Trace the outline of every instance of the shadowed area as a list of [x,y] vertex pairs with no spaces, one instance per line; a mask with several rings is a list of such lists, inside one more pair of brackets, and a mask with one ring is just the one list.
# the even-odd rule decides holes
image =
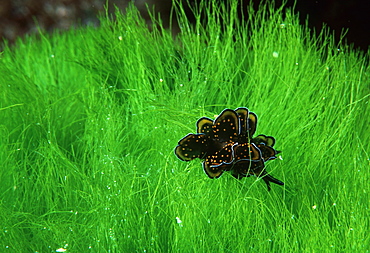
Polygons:
[[[98,14],[104,12],[104,8],[106,1],[100,0],[37,0],[21,1],[3,0],[0,5],[0,35],[1,41],[5,39],[12,44],[16,41],[17,37],[21,37],[28,34],[37,32],[37,25],[43,30],[50,32],[56,29],[61,30],[66,30],[72,27],[82,25],[91,25],[95,26],[99,25]],[[345,1],[298,1],[288,0],[285,7],[291,7],[295,6],[295,10],[301,15],[301,23],[305,24],[307,15],[309,19],[308,25],[316,30],[321,30],[324,23],[334,30],[336,40],[339,41],[342,31],[349,29],[346,37],[348,43],[352,43],[363,50],[367,50],[370,43],[370,39],[368,35],[370,17],[368,14],[369,4],[367,0]],[[159,12],[165,27],[169,27],[172,4],[172,0],[147,0],[133,1],[125,0],[121,1],[117,0],[111,0],[108,4],[109,13],[113,14],[115,5],[123,11],[131,1],[139,10],[146,21],[150,24],[150,17],[146,9],[155,10],[158,14]],[[195,22],[191,13],[191,9],[198,1],[189,1],[190,6],[183,1],[186,13],[191,22]],[[175,34],[178,32],[178,27],[174,18],[173,23],[173,30]],[[249,4],[249,1],[244,0],[239,3],[244,7]],[[282,0],[277,0],[275,3],[276,8],[282,5]],[[253,2],[256,10],[261,1],[257,0]],[[249,14],[243,11],[243,17],[247,17]],[[221,2],[226,2],[223,0],[218,0]]]

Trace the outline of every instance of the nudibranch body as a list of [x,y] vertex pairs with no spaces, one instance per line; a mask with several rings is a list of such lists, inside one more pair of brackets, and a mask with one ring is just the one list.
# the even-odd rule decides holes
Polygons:
[[257,122],[257,115],[245,108],[238,108],[234,110],[226,109],[213,121],[209,118],[205,117],[200,118],[196,123],[197,129],[197,134],[188,134],[178,142],[175,152],[178,158],[184,161],[188,161],[199,158],[204,160],[203,167],[206,174],[211,178],[217,178],[221,176],[224,171],[230,171],[233,176],[239,179],[253,175],[262,178],[267,185],[268,190],[270,190],[270,182],[280,185],[284,185],[284,183],[268,174],[265,169],[265,162],[275,159],[278,152],[273,148],[275,141],[273,136],[260,135],[253,137],[256,130]]

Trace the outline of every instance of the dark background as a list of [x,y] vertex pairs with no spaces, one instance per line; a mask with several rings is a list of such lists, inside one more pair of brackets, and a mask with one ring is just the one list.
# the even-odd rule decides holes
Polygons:
[[[96,15],[104,10],[105,0],[0,0],[0,38],[2,42],[5,38],[11,44],[15,42],[17,37],[27,34],[37,32],[36,22],[40,28],[49,32],[53,31],[54,29],[65,30],[73,26],[86,25],[100,25]],[[297,0],[295,11],[300,14],[300,21],[303,25],[306,21],[307,14],[309,17],[309,26],[317,30],[321,29],[323,23],[326,23],[331,29],[335,30],[337,41],[343,29],[349,29],[346,38],[347,42],[367,52],[370,42],[370,0],[327,0],[323,1],[307,0]],[[171,0],[137,0],[133,1],[143,14],[143,16],[149,20],[148,16],[145,12],[146,8],[145,4],[154,5],[157,11],[161,12],[161,17],[166,19],[171,8]],[[123,9],[128,6],[129,0],[110,0],[109,10],[114,11],[113,5],[116,5]],[[287,6],[293,6],[294,0],[288,0]],[[280,6],[282,1],[276,0],[276,6]],[[245,5],[250,2],[246,0],[241,0]],[[256,0],[255,3],[256,9],[260,1]],[[193,3],[197,1],[189,1]]]

